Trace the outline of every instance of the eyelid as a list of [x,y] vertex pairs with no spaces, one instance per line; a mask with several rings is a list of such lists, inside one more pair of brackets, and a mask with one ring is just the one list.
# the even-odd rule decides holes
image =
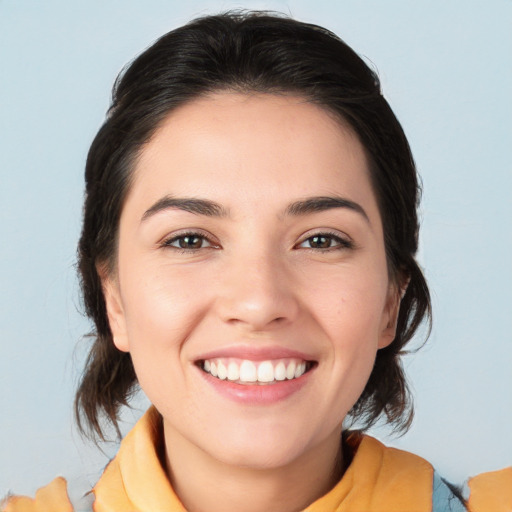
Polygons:
[[323,249],[319,248],[311,248],[303,247],[303,249],[310,250],[318,252],[323,251],[325,252],[334,250],[353,249],[355,245],[351,237],[342,232],[331,229],[314,229],[316,230],[311,230],[302,235],[294,248],[301,249],[301,245],[308,241],[310,239],[316,236],[323,236],[331,238],[339,242],[335,246]]
[[[187,229],[184,229],[173,232],[165,236],[158,244],[159,247],[175,249],[178,251],[191,252],[197,251],[202,249],[219,248],[220,244],[216,240],[210,233],[198,228],[191,228]],[[192,248],[181,248],[170,245],[171,243],[187,236],[193,236],[201,238],[208,242],[209,246],[196,249]]]

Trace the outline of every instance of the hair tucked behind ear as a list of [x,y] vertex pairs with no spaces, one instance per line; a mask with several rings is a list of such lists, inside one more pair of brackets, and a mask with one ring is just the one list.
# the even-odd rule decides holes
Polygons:
[[103,439],[103,419],[117,427],[119,408],[126,403],[138,384],[130,355],[119,351],[114,346],[107,318],[99,268],[110,274],[115,273],[119,220],[138,154],[166,116],[175,108],[202,95],[221,90],[278,94],[292,93],[326,109],[352,128],[365,148],[370,162],[371,179],[377,198],[383,223],[386,251],[390,276],[398,287],[409,283],[401,304],[395,341],[378,352],[373,372],[361,397],[350,413],[370,426],[383,414],[399,428],[407,428],[412,414],[406,381],[399,361],[404,348],[425,316],[430,316],[430,300],[427,285],[415,260],[418,240],[417,208],[419,199],[419,188],[415,167],[408,143],[400,125],[381,93],[378,77],[350,47],[328,30],[280,16],[257,12],[236,12],[198,19],[165,35],[132,62],[116,81],[107,118],[91,145],[87,160],[85,175],[86,186],[83,225],[78,251],[79,269],[85,309],[95,325],[90,352],[76,397],[75,408],[78,423],[83,432],[90,430]]

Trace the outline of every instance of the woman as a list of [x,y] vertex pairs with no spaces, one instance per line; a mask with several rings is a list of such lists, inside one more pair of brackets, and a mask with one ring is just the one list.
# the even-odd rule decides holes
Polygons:
[[[407,429],[413,413],[399,357],[422,321],[430,316],[429,290],[416,261],[418,182],[406,136],[381,93],[378,78],[348,46],[327,30],[284,18],[255,13],[221,15],[201,19],[167,34],[135,60],[118,80],[108,117],[92,144],[87,161],[84,223],[79,248],[79,265],[87,314],[95,321],[96,335],[75,403],[80,426],[103,438],[104,417],[117,428],[118,413],[138,383],[154,405],[126,438],[94,490],[94,510],[116,512],[137,510],[354,511],[465,510],[464,500],[437,475],[430,464],[417,456],[385,447],[372,438],[345,429],[354,421],[364,430],[382,417],[397,429]],[[23,506],[69,509],[63,480],[57,480],[32,503],[23,498],[10,500],[5,510],[23,510]],[[468,507],[476,511],[487,508],[511,471],[475,479]],[[481,489],[494,489],[487,498]]]

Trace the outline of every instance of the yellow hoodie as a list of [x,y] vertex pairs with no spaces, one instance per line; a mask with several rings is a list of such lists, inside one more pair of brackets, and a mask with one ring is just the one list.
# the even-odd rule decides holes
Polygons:
[[[407,452],[387,447],[369,436],[363,436],[356,440],[356,452],[351,464],[338,484],[328,493],[307,507],[303,512],[409,512],[456,511],[465,509],[457,502],[452,509],[447,498],[450,492],[434,471],[431,465],[423,459]],[[118,454],[111,462],[94,488],[94,512],[186,512],[171,486],[157,456],[155,445],[159,436],[160,421],[158,412],[151,407],[122,442]],[[512,466],[502,471],[481,475],[469,481],[471,492],[468,504],[469,512],[512,512]],[[62,478],[58,478],[37,492],[35,499],[24,497],[12,497],[7,502],[3,512],[72,512],[73,508],[66,493],[66,481]]]

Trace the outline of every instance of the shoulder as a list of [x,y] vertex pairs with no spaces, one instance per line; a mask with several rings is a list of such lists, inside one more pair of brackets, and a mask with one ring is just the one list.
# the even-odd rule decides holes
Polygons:
[[406,451],[386,446],[379,441],[372,437],[356,433],[347,437],[347,442],[353,453],[352,460],[340,482],[340,488],[348,487],[342,497],[342,501],[357,499],[357,509],[367,511],[392,512],[409,512],[413,510],[420,512],[432,512],[434,475],[434,470],[431,464],[421,457]]
[[72,512],[73,509],[68,497],[66,480],[59,476],[46,486],[39,489],[33,499],[25,496],[13,496],[7,499],[6,503],[3,505],[2,512],[35,512],[39,510],[51,510],[54,512]]
[[488,511],[499,512],[508,512],[512,511],[512,466],[502,470],[485,473],[479,475],[469,480],[469,487],[470,491],[469,502],[469,510],[472,512],[484,512]]
[[426,460],[409,452],[386,446],[372,437],[357,435],[347,440],[352,445],[354,457],[347,473],[352,470],[351,479],[355,482],[359,480],[361,472],[366,480],[372,474],[371,489],[378,493],[382,502],[395,503],[397,499],[409,503],[424,503],[424,509],[436,512],[489,512],[512,512],[512,467],[499,471],[481,474],[469,480],[468,492],[464,493],[441,477]]
[[37,491],[34,498],[23,496],[9,496],[0,503],[0,512],[87,512],[92,511],[93,496],[85,496],[72,502],[68,494],[68,488],[67,481],[61,477],[57,477],[50,483]]

